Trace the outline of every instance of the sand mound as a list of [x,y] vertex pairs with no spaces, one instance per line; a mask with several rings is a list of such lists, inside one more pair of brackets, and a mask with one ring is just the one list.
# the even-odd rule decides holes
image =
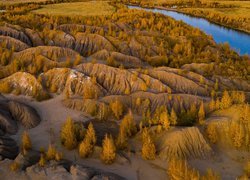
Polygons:
[[11,101],[7,104],[9,105],[9,109],[11,113],[11,114],[17,121],[21,122],[22,125],[26,128],[31,128],[35,127],[39,124],[41,120],[36,110],[31,107],[24,104],[12,101]]
[[16,39],[21,41],[30,46],[32,46],[32,42],[28,36],[23,32],[10,27],[5,26],[1,26],[0,29],[0,35],[7,36],[9,36]]
[[[101,64],[96,64],[86,63],[88,64],[83,64],[78,66],[77,69],[82,72],[90,76],[95,76],[97,79],[98,83],[99,83],[111,94],[129,94],[133,92],[140,91],[144,91],[148,90],[147,84],[135,74],[127,70],[123,70],[116,68],[115,68]],[[160,89],[155,89],[156,91]],[[164,91],[164,87],[162,90]]]
[[114,61],[114,63],[118,65],[122,65],[126,68],[137,68],[142,67],[143,64],[142,63],[140,59],[132,56],[127,55],[117,52],[113,52],[109,53],[106,49],[99,51],[98,51],[90,57],[98,60],[102,60],[106,61],[109,57],[110,58]]
[[53,46],[39,46],[37,47],[33,47],[17,53],[14,53],[13,58],[13,59],[17,58],[21,61],[24,61],[28,59],[31,60],[35,58],[35,56],[42,55],[54,61],[59,61],[57,62],[64,61],[68,58],[72,60],[75,60],[76,57],[80,55],[72,49],[59,47]]
[[75,38],[69,34],[66,33],[62,31],[56,30],[58,31],[51,31],[49,32],[54,34],[55,35],[51,38],[53,39],[50,39],[48,44],[51,46],[56,46],[68,48],[74,49],[75,43]]
[[32,42],[33,46],[43,46],[44,44],[44,43],[41,37],[38,32],[35,31],[31,29],[27,28],[25,28],[25,33],[28,37],[29,35],[29,37]]
[[111,115],[110,109],[108,105],[107,104],[102,102],[98,102],[97,100],[87,99],[66,99],[63,101],[63,105],[69,108],[74,109],[80,111],[81,111],[99,119],[102,120],[106,118],[110,115]]
[[235,89],[243,91],[247,91],[250,92],[250,85],[249,80],[245,80],[233,78],[227,77],[218,76],[214,76],[211,78],[215,81],[217,78],[218,82],[218,83],[221,89],[231,89],[235,90]]
[[69,34],[73,32],[85,32],[94,33],[101,30],[102,29],[101,27],[91,26],[86,25],[72,24],[65,24],[57,26],[57,29],[65,32]]
[[16,133],[18,129],[16,121],[13,119],[8,109],[7,108],[6,104],[2,104],[1,102],[0,107],[0,129],[5,133],[14,134]]
[[116,52],[112,52],[110,56],[113,60],[119,64],[122,64],[124,67],[129,68],[137,68],[142,67],[143,64],[142,63],[140,59],[132,56],[125,55],[121,53]]
[[[0,80],[0,86],[5,87],[6,85],[8,89],[11,93],[20,94],[26,95],[34,97],[38,97],[38,96],[47,94],[43,89],[43,88],[41,85],[34,76],[28,73],[24,72],[18,72],[6,78]],[[0,91],[4,91],[2,90],[0,89]]]
[[75,36],[76,42],[74,50],[75,50],[84,56],[88,56],[93,54],[101,50],[105,49],[109,51],[110,52],[115,50],[114,46],[104,37],[97,34],[78,33],[77,33]]
[[136,57],[140,59],[145,59],[145,57],[146,51],[148,56],[154,56],[158,55],[158,51],[157,53],[153,48],[154,46],[147,47],[148,42],[142,42],[142,43],[137,40],[138,39],[132,38],[130,42],[129,43],[130,51],[130,55]]
[[156,69],[151,70],[150,69],[148,74],[152,77],[153,77],[160,80],[162,82],[167,85],[176,93],[182,93],[198,95],[206,96],[208,95],[208,91],[203,87],[200,86],[195,82],[187,78],[172,72],[169,72],[165,70],[159,69],[156,68]]
[[7,136],[0,136],[0,156],[4,157],[2,158],[14,159],[18,154],[18,147],[15,141],[9,137]]
[[163,135],[156,140],[157,148],[158,153],[159,151],[159,155],[162,159],[181,158],[203,158],[207,157],[212,154],[212,149],[206,141],[201,133],[198,128],[194,127],[189,127],[191,128],[185,128],[180,130],[176,130],[169,132],[164,133]]
[[51,90],[53,92],[61,93],[63,92],[68,94],[71,96],[76,94],[77,95],[83,96],[89,93],[94,93],[95,97],[103,96],[105,94],[105,90],[96,82],[89,77],[82,73],[78,72],[77,71],[65,68],[57,68],[50,70],[40,76],[45,84],[46,82],[45,86]]
[[29,48],[29,46],[21,41],[18,40],[14,38],[7,36],[0,36],[0,43],[4,43],[2,42],[6,43],[7,47],[7,48],[12,49],[10,48],[14,47],[14,50],[17,51],[21,51],[25,49]]

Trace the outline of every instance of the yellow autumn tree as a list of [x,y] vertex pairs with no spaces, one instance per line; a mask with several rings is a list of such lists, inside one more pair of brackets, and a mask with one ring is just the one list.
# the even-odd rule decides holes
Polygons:
[[116,119],[119,120],[123,113],[123,105],[117,98],[116,100],[110,103],[110,107]]
[[171,125],[175,126],[177,123],[177,116],[174,110],[174,108],[172,108],[170,116],[170,119]]
[[40,158],[38,163],[40,167],[44,167],[46,163],[46,158],[45,160],[44,154],[41,154]]
[[232,101],[230,96],[228,92],[229,91],[224,91],[223,94],[220,104],[220,108],[223,109],[229,108],[232,104]]
[[216,110],[220,109],[220,101],[218,97],[215,102],[215,108]]
[[109,137],[106,133],[104,140],[103,140],[101,156],[100,157],[102,161],[106,164],[111,164],[115,161],[116,155],[116,149],[113,139],[111,135]]
[[216,128],[216,124],[212,123],[208,124],[208,125],[206,129],[206,133],[208,137],[208,139],[209,139],[211,143],[216,143],[218,139]]
[[169,178],[172,179],[199,179],[199,175],[200,176],[198,171],[188,166],[188,164],[186,160],[172,159],[168,162],[168,164],[167,173]]
[[89,139],[91,144],[94,145],[95,145],[97,140],[96,135],[93,124],[90,122],[88,126],[87,132],[86,133],[85,138],[88,138]]
[[51,145],[53,144],[50,144],[47,151],[46,156],[47,160],[54,160],[57,152],[54,146]]
[[245,164],[244,169],[244,171],[247,176],[250,177],[250,160]]
[[63,157],[63,153],[57,151],[55,155],[55,159],[56,161],[60,161]]
[[118,149],[125,149],[127,147],[128,143],[128,138],[130,137],[137,131],[135,122],[133,116],[132,111],[128,111],[130,112],[125,116],[124,117],[121,122],[118,136],[116,140],[116,145]]
[[248,104],[244,104],[246,105],[243,105],[241,113],[241,118],[240,119],[243,124],[247,126],[247,124],[250,124],[250,109]]
[[165,130],[168,130],[170,128],[170,124],[168,112],[167,111],[163,111],[160,115],[160,123]]
[[204,106],[203,102],[202,102],[199,109],[198,114],[198,123],[200,124],[204,124],[205,118],[205,113]]
[[61,132],[61,142],[66,148],[70,150],[74,149],[77,145],[77,142],[75,130],[73,121],[69,116],[66,121],[62,127]]
[[85,158],[89,156],[93,151],[93,149],[96,143],[96,137],[94,128],[92,123],[91,122],[88,126],[88,127],[84,140],[80,143],[79,148],[79,153],[80,157]]
[[149,133],[147,128],[144,128],[142,135],[142,157],[146,160],[154,160],[156,156],[156,149],[152,139]]
[[93,145],[91,144],[91,140],[89,138],[85,138],[80,144],[79,147],[78,151],[79,149],[79,154],[81,158],[85,158],[89,156],[93,151]]
[[244,139],[244,131],[243,127],[239,124],[236,124],[235,128],[236,128],[234,132],[233,141],[233,143],[234,147],[238,148],[242,147]]
[[120,125],[124,130],[127,136],[129,137],[133,135],[136,131],[136,124],[134,120],[133,115],[131,111],[129,111],[129,113],[124,116]]
[[125,128],[122,126],[120,126],[119,132],[118,136],[116,140],[116,146],[118,149],[122,149],[121,150],[126,148],[128,144],[127,140],[128,142],[128,139],[127,134]]
[[22,136],[22,147],[23,151],[27,151],[31,149],[32,147],[31,140],[29,135],[27,131],[24,131],[23,135]]
[[15,161],[12,163],[11,163],[10,167],[11,171],[15,172],[19,170],[20,168],[20,164]]
[[209,104],[209,109],[210,111],[214,111],[216,108],[216,103],[214,99],[212,97],[212,99]]

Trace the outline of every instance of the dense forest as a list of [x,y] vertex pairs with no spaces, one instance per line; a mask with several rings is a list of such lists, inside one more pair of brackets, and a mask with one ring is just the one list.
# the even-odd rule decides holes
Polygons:
[[[223,3],[223,1],[213,1],[187,0],[161,1],[157,2],[153,1],[141,0],[122,0],[119,2],[127,3],[125,4],[138,5],[144,7],[154,8],[155,7],[162,8],[167,8],[194,16],[205,18],[212,22],[219,24],[236,29],[238,29],[246,32],[250,32],[250,28],[249,24],[250,22],[250,18],[247,14],[241,13],[240,12],[241,11],[245,11],[245,9],[240,9],[242,8],[240,4],[241,3]],[[239,9],[239,12],[240,13],[232,13],[234,9]],[[218,11],[214,11],[213,9],[218,9]],[[227,10],[230,10],[231,8],[232,10],[227,12]],[[240,1],[243,2],[248,2],[246,1]],[[249,8],[247,7],[246,7],[247,10]],[[245,8],[243,4],[243,8]]]

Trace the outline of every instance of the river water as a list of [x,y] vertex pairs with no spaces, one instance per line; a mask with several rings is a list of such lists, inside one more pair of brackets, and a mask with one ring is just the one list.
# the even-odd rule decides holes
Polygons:
[[239,31],[222,26],[212,23],[207,20],[203,18],[199,18],[190,16],[185,14],[173,11],[168,10],[154,9],[143,8],[136,6],[128,6],[128,8],[133,9],[139,9],[149,11],[156,13],[158,13],[169,16],[177,20],[180,20],[192,26],[200,29],[206,33],[207,34],[212,36],[215,41],[215,42],[220,43],[226,43],[226,42],[241,55],[246,54],[250,55],[250,34]]

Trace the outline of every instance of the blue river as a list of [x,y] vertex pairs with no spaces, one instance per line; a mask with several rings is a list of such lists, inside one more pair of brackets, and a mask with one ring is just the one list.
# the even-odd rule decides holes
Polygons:
[[230,46],[240,54],[242,55],[246,54],[250,55],[250,34],[239,31],[222,26],[212,23],[207,20],[203,18],[199,18],[190,16],[185,14],[173,11],[168,10],[154,9],[143,8],[135,6],[128,6],[128,8],[133,9],[139,9],[149,11],[156,13],[159,13],[173,18],[176,20],[180,20],[192,26],[200,29],[207,34],[212,36],[216,43],[229,43]]

